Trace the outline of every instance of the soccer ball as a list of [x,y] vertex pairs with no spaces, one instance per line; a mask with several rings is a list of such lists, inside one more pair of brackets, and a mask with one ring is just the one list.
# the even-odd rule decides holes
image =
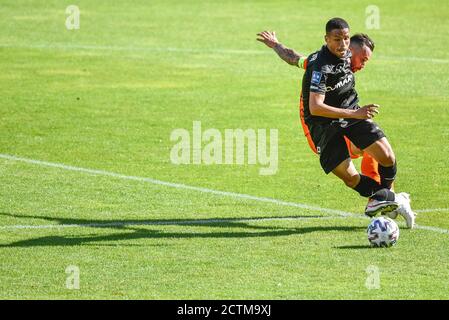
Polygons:
[[372,220],[368,226],[367,231],[368,240],[372,248],[373,247],[390,247],[396,244],[399,237],[399,229],[398,225],[394,221],[389,218],[383,217],[379,217]]

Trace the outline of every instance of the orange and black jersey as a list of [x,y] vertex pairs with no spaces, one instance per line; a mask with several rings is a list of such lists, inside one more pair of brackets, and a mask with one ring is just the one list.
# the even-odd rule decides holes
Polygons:
[[[351,64],[350,60],[351,54],[349,49],[347,55],[343,58],[339,58],[331,53],[325,44],[320,50],[308,56],[306,70],[303,77],[302,86],[302,100],[304,107],[304,119],[307,124],[341,122],[339,120],[311,115],[309,109],[309,98],[310,92],[313,92],[325,95],[324,103],[333,107],[347,109],[354,109],[358,108],[358,96],[355,87],[355,80],[353,72],[351,70]],[[345,119],[345,123],[351,122],[352,124],[353,120]]]

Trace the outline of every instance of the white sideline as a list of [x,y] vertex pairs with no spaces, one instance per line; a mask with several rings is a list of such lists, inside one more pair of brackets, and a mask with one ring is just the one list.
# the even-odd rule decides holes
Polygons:
[[294,207],[330,214],[342,216],[360,216],[356,214],[338,210],[329,209],[297,203],[284,201],[271,198],[261,197],[231,192],[222,191],[199,187],[191,186],[183,184],[173,183],[144,177],[130,176],[107,171],[90,169],[71,166],[62,164],[24,158],[4,154],[0,154],[0,157],[8,160],[19,161],[27,163],[73,171],[83,172],[95,175],[99,175],[110,176],[115,178],[145,182],[157,185],[161,185],[174,188],[191,190],[223,196],[246,199],[264,202],[273,203],[279,205]]
[[[0,44],[0,48],[14,48],[37,49],[49,49],[72,50],[80,49],[83,50],[103,50],[107,51],[156,52],[163,52],[201,54],[217,54],[260,55],[270,55],[273,53],[269,50],[254,50],[248,49],[244,50],[240,49],[208,48],[187,48],[165,47],[147,47],[125,46],[97,45],[71,44],[56,43],[51,44]],[[449,63],[449,59],[431,58],[408,56],[387,56],[379,55],[376,59],[403,61],[418,61],[436,63]]]
[[449,208],[436,208],[432,209],[423,209],[413,210],[417,213],[421,213],[436,212],[449,212]]
[[[325,208],[298,203],[279,200],[271,198],[261,197],[238,193],[222,191],[168,182],[149,178],[133,176],[129,176],[112,172],[101,170],[90,169],[43,161],[24,158],[6,154],[0,154],[0,158],[13,161],[18,161],[26,163],[55,168],[86,173],[96,175],[110,176],[116,178],[127,180],[131,180],[150,183],[152,184],[181,189],[191,190],[200,192],[241,199],[251,200],[275,204],[277,205],[293,207],[324,213],[332,216],[360,218],[368,219],[364,215],[337,210]],[[449,234],[449,230],[437,227],[416,225],[416,229],[428,230],[436,232]],[[15,229],[34,228],[39,228],[39,226],[2,226],[0,229],[11,228],[15,227]],[[89,226],[89,224],[84,225],[65,225],[74,227]],[[442,208],[440,209],[433,209],[433,211],[446,211],[447,209]],[[49,227],[53,228],[53,225],[41,226],[42,227]],[[425,209],[425,212],[427,212],[432,209]],[[62,225],[55,225],[55,227],[59,227]],[[273,218],[265,218],[268,219],[275,219]]]

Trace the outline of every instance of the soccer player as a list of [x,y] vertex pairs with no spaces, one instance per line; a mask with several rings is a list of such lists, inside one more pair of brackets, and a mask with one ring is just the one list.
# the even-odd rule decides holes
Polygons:
[[[326,174],[332,172],[348,186],[356,191],[361,195],[370,199],[364,213],[372,217],[378,213],[396,215],[400,213],[405,219],[408,227],[413,228],[415,216],[410,207],[410,201],[406,193],[396,194],[390,190],[396,175],[396,161],[394,153],[383,131],[371,120],[378,112],[378,105],[372,104],[361,107],[358,104],[358,95],[355,89],[355,81],[353,72],[362,65],[351,65],[351,59],[349,26],[346,21],[340,18],[335,18],[328,21],[326,25],[325,45],[318,51],[308,57],[302,84],[302,101],[304,105],[304,121],[310,132],[310,137],[320,157],[320,163]],[[379,164],[380,183],[367,176],[359,174],[351,160],[345,138],[346,136],[358,149],[362,150],[374,158]]]
[[[349,49],[351,50],[351,69],[354,73],[360,70],[362,70],[370,58],[374,49],[374,42],[365,34],[355,34],[350,39]],[[294,50],[286,47],[281,43],[277,39],[275,32],[264,31],[256,35],[260,37],[258,40],[264,43],[275,51],[279,56],[282,59],[289,64],[298,67],[302,69],[306,69],[307,63],[307,57],[298,53]],[[358,158],[363,155],[361,166],[362,175],[363,174],[375,180],[380,184],[380,176],[378,172],[378,164],[376,160],[372,158],[369,154],[359,149],[345,137],[349,152],[352,159]],[[303,130],[309,144],[313,152],[317,153],[316,148],[310,136],[310,132],[304,120],[304,113],[302,99],[302,95],[301,93],[300,106],[300,117]]]

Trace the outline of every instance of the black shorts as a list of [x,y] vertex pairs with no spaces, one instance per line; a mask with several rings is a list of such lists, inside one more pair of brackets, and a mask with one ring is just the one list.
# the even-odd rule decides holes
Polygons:
[[344,128],[340,127],[337,123],[332,124],[328,123],[324,124],[310,124],[309,127],[312,139],[317,149],[320,159],[320,163],[326,174],[330,173],[333,170],[341,163],[350,157],[349,151],[344,136],[345,136],[356,146],[360,149],[364,149],[385,136],[383,132],[378,126],[377,124],[370,120],[362,120]]

